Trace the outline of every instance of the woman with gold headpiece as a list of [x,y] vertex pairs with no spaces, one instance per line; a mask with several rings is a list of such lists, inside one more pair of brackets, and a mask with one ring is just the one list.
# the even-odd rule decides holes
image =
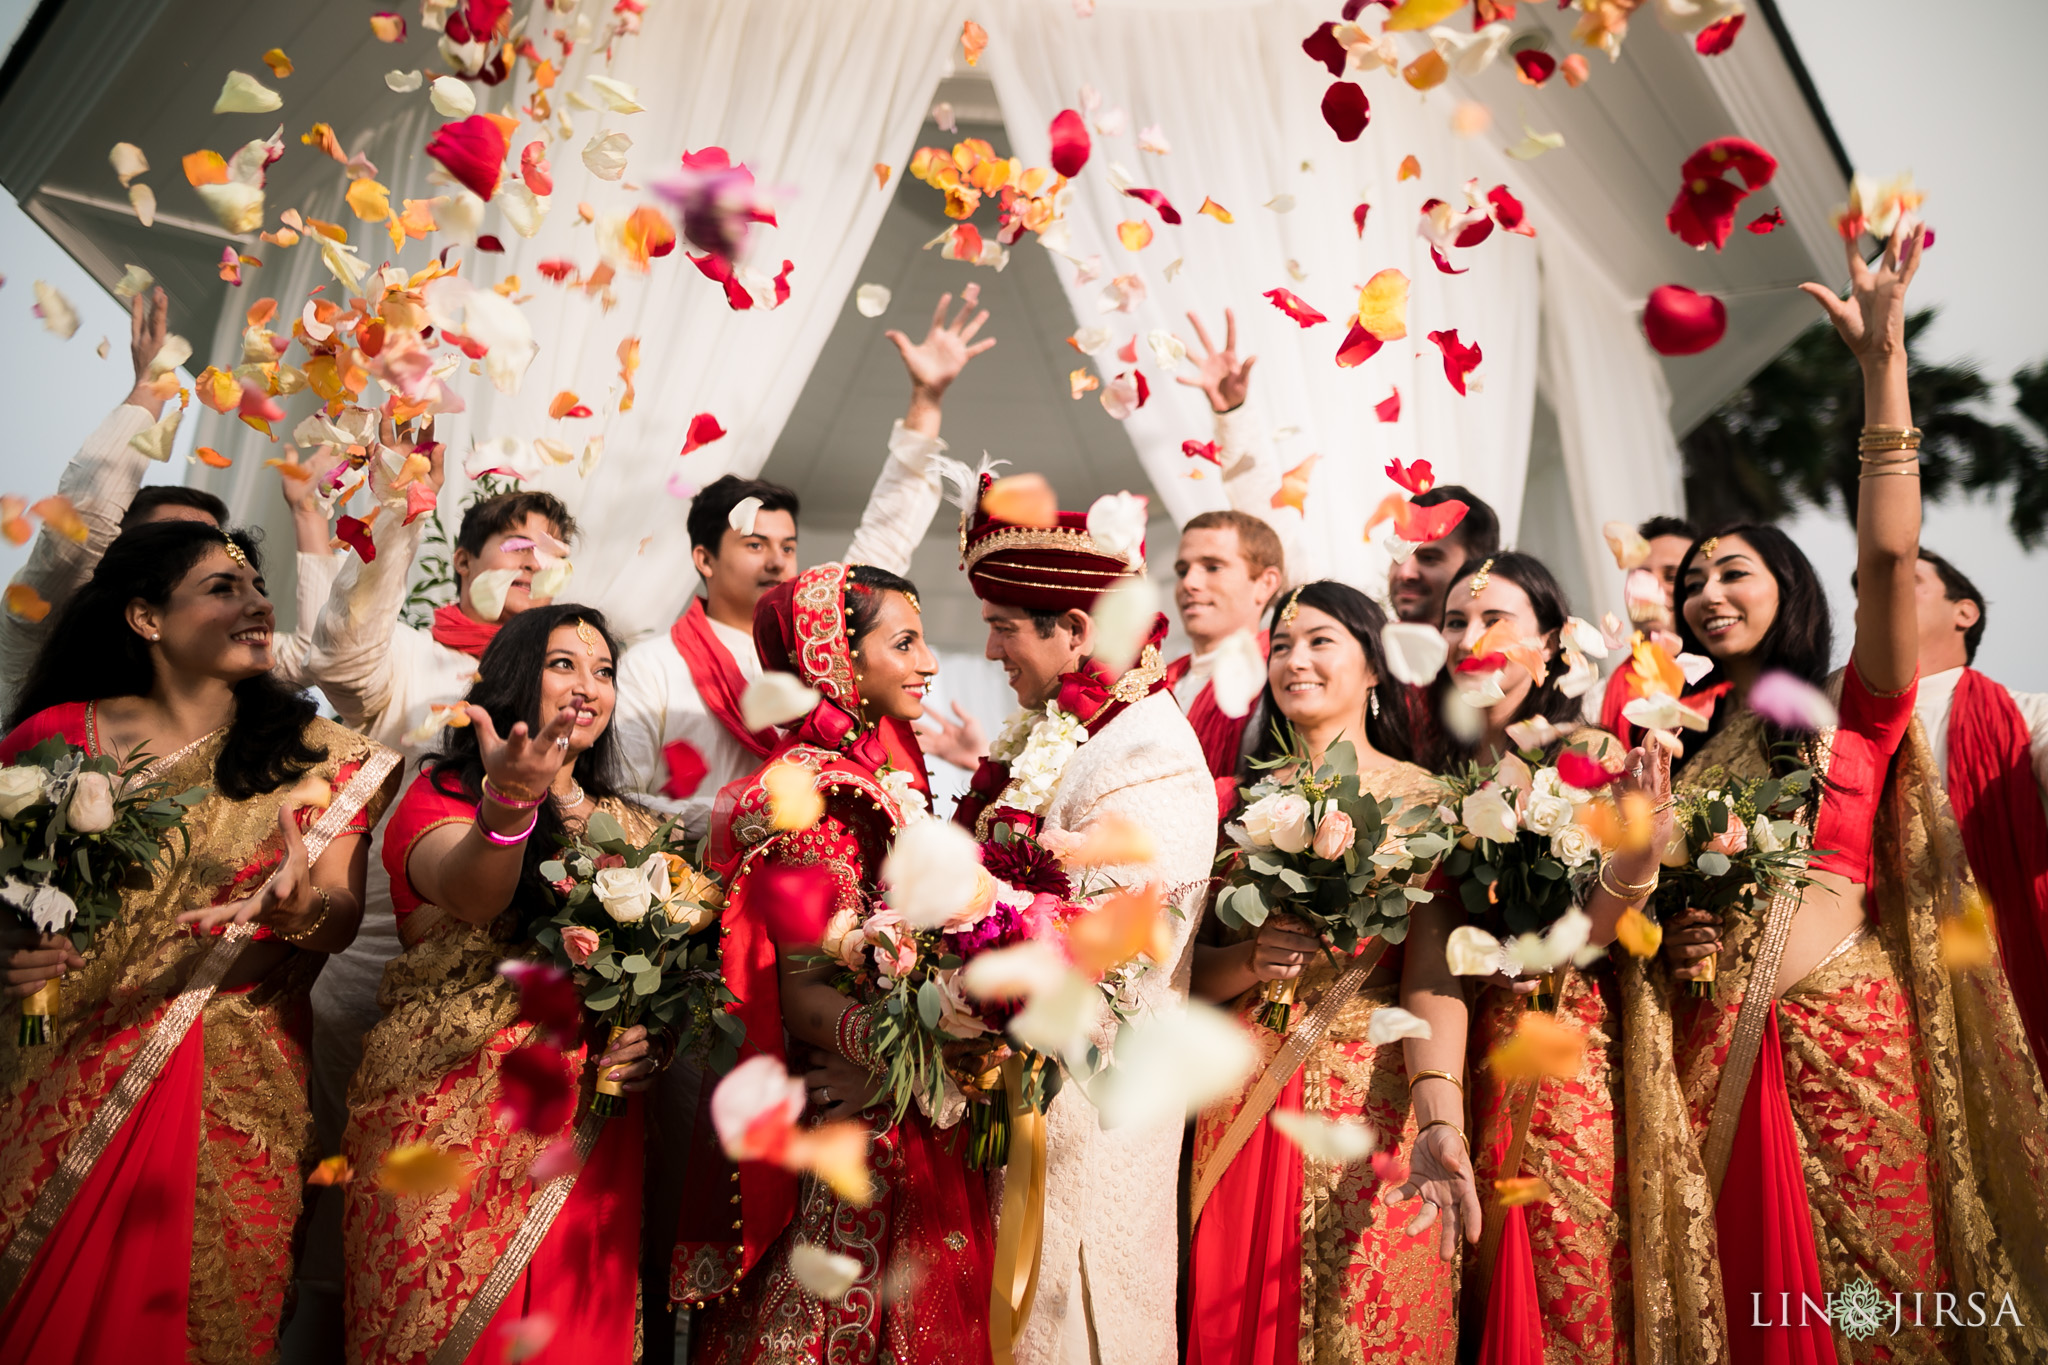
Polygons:
[[245,535],[186,520],[137,526],[120,536],[60,618],[34,664],[0,753],[3,762],[54,736],[95,754],[148,757],[146,777],[176,792],[205,788],[148,874],[123,890],[119,913],[81,956],[65,936],[0,938],[0,978],[11,998],[63,980],[49,1043],[20,1047],[10,1026],[0,1045],[0,1362],[253,1361],[275,1358],[305,1178],[316,1156],[306,1091],[308,991],[326,956],[349,945],[361,914],[368,832],[395,790],[397,755],[318,717],[314,703],[272,676],[273,617],[254,543]]
[[[1698,689],[1713,718],[1679,770],[1682,785],[1712,786],[1724,773],[1753,778],[1795,761],[1823,775],[1809,817],[1810,883],[1726,923],[1689,911],[1665,939],[1674,971],[1632,965],[1626,983],[1638,1276],[1669,1286],[1638,1330],[1651,1358],[1779,1362],[1913,1360],[2015,1361],[2048,1359],[2048,1203],[2042,1185],[2048,1107],[1988,933],[1914,713],[1916,646],[1914,577],[1922,496],[1904,349],[1905,292],[1922,258],[1922,226],[1908,214],[1870,266],[1848,245],[1849,300],[1807,284],[1864,370],[1855,639],[1837,691],[1838,724],[1800,716],[1801,686],[1821,682],[1830,654],[1825,597],[1806,557],[1776,528],[1740,525],[1701,540],[1681,563],[1680,637],[1715,663]],[[1858,1327],[1840,1311],[1853,1303],[1872,1315]],[[1836,1306],[1834,1326],[1807,1304]]]
[[[1402,1359],[1419,1365],[1456,1359],[1458,1269],[1376,1204],[1387,1189],[1372,1163],[1343,1164],[1308,1155],[1273,1124],[1274,1114],[1292,1111],[1366,1122],[1386,1152],[1405,1157],[1419,1145],[1401,1045],[1369,1040],[1374,1014],[1396,1003],[1404,948],[1374,940],[1356,960],[1336,965],[1301,920],[1273,915],[1253,935],[1233,936],[1212,919],[1196,946],[1191,993],[1233,1007],[1264,1055],[1238,1093],[1198,1117],[1194,1149],[1187,1361],[1192,1365],[1271,1365],[1298,1360]],[[1252,721],[1264,738],[1255,758],[1279,757],[1273,726],[1290,725],[1315,763],[1340,739],[1355,750],[1361,789],[1380,799],[1433,800],[1438,789],[1427,771],[1411,763],[1402,686],[1389,675],[1380,635],[1386,623],[1379,606],[1350,586],[1325,579],[1280,597],[1271,623],[1267,686]],[[1295,1003],[1285,1038],[1258,1022],[1266,982],[1294,981]]]
[[[912,721],[923,715],[923,694],[938,665],[924,639],[914,585],[892,573],[862,565],[826,564],[770,591],[756,608],[755,640],[766,668],[793,674],[820,694],[814,708],[791,724],[760,770],[720,794],[725,841],[713,860],[732,869],[722,964],[747,1032],[740,1057],[813,1058],[805,1075],[814,1112],[831,1121],[863,1118],[877,1125],[868,1154],[874,1189],[864,1206],[840,1199],[825,1183],[758,1162],[725,1166],[700,1112],[697,1163],[719,1174],[707,1195],[685,1203],[671,1295],[696,1308],[699,1365],[834,1361],[937,1365],[989,1361],[994,1236],[983,1175],[967,1166],[963,1124],[943,1130],[916,1111],[892,1125],[878,1110],[873,1014],[831,984],[847,956],[881,951],[858,927],[878,890],[879,869],[898,828],[929,816],[929,788]],[[834,1300],[813,1293],[791,1265],[798,1245],[848,1256],[857,1268],[852,1284]],[[789,941],[790,900],[807,875],[819,882],[829,914],[821,941]],[[789,788],[770,775],[796,772],[798,791],[823,799],[814,821],[791,817]]]
[[[1430,1036],[1406,1041],[1420,1117],[1433,1126],[1401,1194],[1418,1194],[1443,1214],[1443,1253],[1453,1255],[1460,1236],[1470,1244],[1462,1319],[1484,1365],[1632,1361],[1634,1276],[1630,1255],[1618,994],[1612,965],[1604,958],[1537,977],[1488,976],[1471,995],[1450,969],[1445,950],[1452,929],[1468,919],[1461,888],[1415,908],[1402,1003],[1431,1026]],[[1561,586],[1542,562],[1524,553],[1506,552],[1462,566],[1449,587],[1442,626],[1450,667],[1492,654],[1503,661],[1493,677],[1468,690],[1443,675],[1431,695],[1452,718],[1467,717],[1469,742],[1448,742],[1441,764],[1508,761],[1523,767],[1515,811],[1521,828],[1551,838],[1550,853],[1569,868],[1583,868],[1597,852],[1590,837],[1575,825],[1567,788],[1538,786],[1519,753],[1556,752],[1581,711],[1579,698],[1594,680],[1589,663],[1565,657],[1585,624],[1571,617]],[[1544,1010],[1584,1039],[1574,1072],[1504,1083],[1483,1066],[1469,1066],[1513,1037],[1530,1009]],[[1583,903],[1590,944],[1611,944],[1623,911],[1647,895],[1657,868],[1653,840],[1601,863]],[[1669,839],[1669,760],[1659,752],[1627,754],[1621,788],[1643,793]],[[1475,1180],[1447,1164],[1463,1152],[1459,1118],[1469,1099]],[[1502,941],[1513,935],[1504,907],[1488,904],[1480,925]],[[1511,1203],[1504,1190],[1547,1188],[1537,1202]]]
[[[636,1358],[643,1153],[641,1103],[629,1092],[624,1111],[608,1119],[592,1111],[599,1078],[635,1093],[649,1085],[657,1062],[646,1028],[636,1025],[608,1043],[594,1035],[556,1053],[540,1047],[504,962],[545,958],[534,932],[553,912],[538,868],[559,851],[558,835],[581,829],[603,812],[637,842],[651,837],[660,817],[620,799],[612,729],[616,646],[600,613],[571,603],[529,608],[500,629],[483,654],[462,727],[452,727],[397,806],[383,846],[404,951],[387,967],[379,997],[384,1016],[365,1037],[363,1059],[351,1085],[344,1155],[354,1171],[344,1212],[347,1350],[352,1361],[444,1363],[503,1360],[523,1320],[536,1338],[517,1342],[523,1360],[621,1365]],[[518,1093],[541,1093],[550,1082],[576,1096],[544,1132],[497,1114]],[[411,1178],[406,1159],[453,1161],[457,1179]],[[560,1066],[562,1073],[533,1075],[526,1067]],[[547,1153],[553,1173],[532,1170]]]

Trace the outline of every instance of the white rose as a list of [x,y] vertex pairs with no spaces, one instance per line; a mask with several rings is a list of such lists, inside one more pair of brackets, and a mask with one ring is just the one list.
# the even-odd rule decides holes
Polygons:
[[1768,854],[1780,851],[1785,847],[1784,842],[1778,838],[1770,820],[1766,815],[1760,813],[1755,819],[1751,831],[1751,844],[1758,852]]
[[107,774],[94,771],[85,771],[78,774],[73,783],[66,814],[66,823],[73,832],[87,835],[102,832],[111,827],[114,819],[113,791]]
[[42,798],[49,778],[49,773],[38,765],[24,764],[0,768],[0,818],[14,818],[30,805]]
[[648,912],[654,902],[654,892],[644,871],[638,868],[612,867],[596,871],[593,888],[605,910],[617,923],[628,924],[641,920]]
[[1572,804],[1560,795],[1538,794],[1529,798],[1521,815],[1522,826],[1533,833],[1544,836],[1556,835],[1570,824],[1573,812]]
[[853,908],[847,907],[836,911],[828,922],[821,937],[820,947],[824,955],[835,959],[850,969],[858,969],[865,944],[864,936],[860,931],[859,916]]
[[1551,853],[1568,867],[1575,868],[1581,866],[1593,856],[1597,846],[1591,834],[1581,826],[1568,823],[1551,835]]
[[1502,791],[1494,788],[1483,788],[1464,799],[1460,813],[1462,822],[1470,832],[1479,838],[1499,843],[1511,842],[1517,833],[1517,816]]
[[1308,847],[1312,834],[1310,823],[1311,808],[1304,798],[1292,792],[1280,792],[1263,798],[1246,809],[1241,818],[1246,833],[1256,846],[1277,848],[1284,852],[1299,853]]

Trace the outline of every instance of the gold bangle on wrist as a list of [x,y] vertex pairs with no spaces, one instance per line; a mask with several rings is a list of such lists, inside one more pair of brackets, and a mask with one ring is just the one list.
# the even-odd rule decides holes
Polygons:
[[324,924],[331,909],[331,899],[327,888],[317,885],[313,888],[320,901],[319,911],[310,924],[295,932],[278,931],[277,936],[287,942],[296,943],[303,943],[317,933]]
[[1917,468],[1908,468],[1866,469],[1859,474],[1859,479],[1865,479],[1873,477],[1894,476],[1921,477],[1921,470]]
[[1646,898],[1659,886],[1660,870],[1653,870],[1651,877],[1645,883],[1633,884],[1622,881],[1616,875],[1610,879],[1612,864],[1611,859],[1603,859],[1596,877],[1596,884],[1620,900],[1632,903]]
[[1458,1077],[1446,1071],[1438,1070],[1420,1070],[1409,1076],[1409,1084],[1411,1091],[1414,1084],[1423,1080],[1433,1078],[1444,1080],[1454,1085],[1462,1095],[1464,1091],[1463,1083]]
[[1470,1146],[1469,1139],[1464,1131],[1453,1120],[1445,1119],[1437,1119],[1424,1124],[1417,1131],[1416,1144],[1419,1146],[1423,1136],[1432,1128],[1439,1126],[1449,1127],[1458,1137],[1465,1147],[1469,1158],[1470,1152]]

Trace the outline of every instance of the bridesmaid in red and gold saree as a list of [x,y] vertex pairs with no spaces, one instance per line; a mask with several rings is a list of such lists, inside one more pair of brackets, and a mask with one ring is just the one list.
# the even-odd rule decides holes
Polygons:
[[[1468,1267],[1462,1318],[1481,1365],[1609,1365],[1632,1360],[1635,1283],[1631,1261],[1618,989],[1612,965],[1604,957],[1582,968],[1566,964],[1546,979],[1491,977],[1465,984],[1450,975],[1444,947],[1452,928],[1467,917],[1455,898],[1448,896],[1416,909],[1403,1002],[1432,1025],[1433,1036],[1406,1044],[1417,1076],[1431,1075],[1416,1102],[1433,1117],[1456,1117],[1461,1095],[1469,1101],[1481,1221]],[[1481,712],[1481,734],[1472,745],[1450,747],[1445,763],[1492,762],[1531,746],[1511,739],[1510,728],[1529,723],[1568,729],[1581,713],[1562,655],[1565,636],[1575,629],[1561,587],[1545,565],[1530,555],[1504,552],[1462,567],[1449,586],[1442,626],[1451,666],[1492,645],[1481,642],[1489,630],[1543,643],[1540,678],[1523,662],[1510,661],[1501,676],[1502,697]],[[1516,1033],[1526,1009],[1542,1007],[1585,1038],[1577,1074],[1501,1083],[1481,1062]],[[1656,881],[1656,835],[1641,850],[1617,854],[1600,867],[1583,902],[1594,945],[1611,943],[1624,908],[1641,902]],[[1597,853],[1562,791],[1531,788],[1517,802],[1522,827],[1551,837],[1551,852],[1569,867],[1583,868]],[[1622,784],[1657,805],[1660,837],[1670,838],[1668,755],[1627,754]],[[1538,1202],[1508,1206],[1497,1182],[1540,1177],[1550,1194]],[[1498,939],[1511,936],[1497,909],[1480,921]]]
[[[498,969],[505,960],[544,958],[529,924],[552,913],[537,868],[558,852],[555,836],[606,812],[636,841],[652,835],[660,819],[618,798],[611,734],[615,645],[600,614],[584,606],[531,607],[503,627],[485,651],[468,700],[469,727],[453,728],[398,805],[383,844],[404,951],[387,966],[379,997],[385,1016],[366,1034],[363,1060],[352,1083],[344,1152],[356,1174],[344,1212],[347,1346],[351,1361],[376,1362],[500,1362],[518,1323],[552,1324],[521,1344],[522,1358],[548,1365],[625,1365],[637,1358],[638,1258],[644,1161],[640,1100],[609,1120],[589,1110],[597,1071],[640,1091],[656,1070],[646,1029],[635,1025],[604,1050],[589,1037],[560,1058],[576,1097],[549,1132],[523,1130],[495,1112],[511,1090],[531,1087],[507,1061],[534,1038],[535,1025],[521,1020],[518,988]],[[388,1152],[423,1144],[453,1155],[466,1167],[466,1183],[434,1193],[381,1189],[376,1173]],[[574,1146],[567,1173],[533,1180],[528,1168],[556,1143]]]
[[[1405,1158],[1419,1145],[1401,1044],[1374,1045],[1367,1036],[1375,1013],[1396,1003],[1404,948],[1375,941],[1351,964],[1336,968],[1300,921],[1276,917],[1235,943],[1213,922],[1195,951],[1191,994],[1232,1007],[1263,1056],[1238,1094],[1198,1116],[1194,1143],[1188,1365],[1289,1365],[1298,1360],[1398,1359],[1413,1365],[1447,1365],[1456,1359],[1458,1267],[1378,1204],[1387,1189],[1372,1164],[1342,1165],[1307,1155],[1272,1124],[1274,1111],[1303,1112],[1369,1124],[1383,1153]],[[1271,625],[1267,688],[1253,722],[1265,733],[1280,718],[1292,725],[1315,760],[1341,738],[1356,751],[1362,788],[1381,798],[1434,799],[1438,788],[1429,773],[1400,757],[1409,750],[1402,690],[1387,674],[1381,639],[1385,616],[1366,596],[1343,584],[1321,580],[1280,597]],[[1297,982],[1292,1028],[1284,1039],[1258,1021],[1264,984],[1278,979]],[[1277,754],[1269,739],[1259,755]]]
[[317,1156],[307,1098],[308,993],[325,957],[351,942],[361,911],[368,831],[395,790],[397,755],[328,721],[270,674],[273,619],[253,542],[209,525],[182,521],[140,525],[117,538],[38,656],[0,752],[2,762],[55,735],[94,753],[158,755],[147,773],[177,791],[207,788],[148,876],[123,892],[121,911],[81,958],[65,937],[4,936],[0,965],[10,998],[62,976],[51,1043],[21,1047],[11,1026],[0,1033],[0,1362],[219,1362],[272,1361],[293,1266],[303,1184]]
[[[830,940],[842,953],[863,951],[855,921],[872,910],[880,866],[899,827],[930,815],[922,754],[909,722],[923,715],[923,693],[938,664],[924,641],[914,587],[898,576],[863,565],[826,564],[770,591],[756,608],[755,640],[766,669],[791,673],[822,695],[811,711],[791,726],[762,769],[721,793],[726,855],[736,860],[725,915],[724,971],[747,1031],[740,1056],[790,1057],[792,1042],[821,1059],[806,1076],[814,1107],[830,1120],[862,1118],[877,1125],[868,1156],[875,1193],[865,1207],[842,1201],[822,1182],[761,1163],[726,1164],[700,1107],[693,1197],[685,1201],[671,1296],[692,1308],[697,1365],[894,1362],[898,1365],[988,1365],[994,1236],[984,1175],[966,1163],[963,1124],[942,1132],[916,1110],[894,1125],[875,1109],[871,1015],[833,987],[820,942],[789,942],[781,924],[796,873],[815,868],[829,889]],[[792,1250],[802,1244],[853,1257],[859,1273],[843,1296],[828,1302],[806,1289],[791,1268]],[[823,809],[812,824],[778,815],[764,776],[779,766],[807,771]]]
[[[1908,214],[1870,267],[1849,246],[1850,300],[1808,284],[1863,367],[1866,399],[1858,525],[1858,596],[1853,651],[1838,685],[1839,723],[1808,734],[1784,732],[1785,708],[1763,702],[1772,670],[1820,683],[1830,655],[1825,599],[1810,563],[1775,527],[1735,526],[1701,540],[1682,561],[1679,611],[1684,641],[1716,662],[1704,686],[1720,690],[1709,732],[1681,768],[1681,784],[1713,785],[1721,773],[1762,777],[1792,742],[1823,780],[1811,818],[1812,884],[1723,924],[1689,911],[1666,937],[1674,977],[1712,982],[1702,997],[1672,989],[1661,971],[1626,975],[1630,1029],[1631,1165],[1638,1219],[1638,1256],[1669,1290],[1663,1320],[1643,1325],[1665,1355],[1784,1365],[1839,1361],[2016,1361],[2048,1359],[2048,1107],[1989,931],[1969,913],[1968,871],[1913,712],[1916,677],[1915,567],[1920,516],[1918,432],[1910,426],[1903,297],[1921,257],[1922,227]],[[1855,1301],[1877,1309],[1875,1331],[1846,1330],[1821,1310]]]

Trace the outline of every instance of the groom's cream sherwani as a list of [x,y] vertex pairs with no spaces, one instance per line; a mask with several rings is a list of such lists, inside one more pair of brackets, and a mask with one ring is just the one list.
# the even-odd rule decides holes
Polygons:
[[[1068,1084],[1049,1110],[1045,1221],[1038,1290],[1017,1351],[1018,1365],[1171,1365],[1176,1359],[1177,1179],[1183,1124],[1180,1118],[1104,1131],[1080,1085]],[[1204,900],[1200,887],[1209,874],[1216,841],[1215,792],[1197,738],[1170,692],[1160,691],[1134,703],[1080,747],[1069,761],[1044,819],[1046,827],[1075,833],[1111,813],[1150,831],[1158,851],[1153,864],[1102,869],[1110,882],[1127,886],[1150,882],[1181,890],[1169,959],[1139,978],[1140,1009],[1157,1010],[1187,995],[1193,934]]]

